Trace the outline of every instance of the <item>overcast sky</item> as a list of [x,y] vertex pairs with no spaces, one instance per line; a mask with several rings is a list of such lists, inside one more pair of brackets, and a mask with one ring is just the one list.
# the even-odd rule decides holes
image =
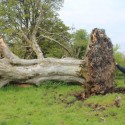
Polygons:
[[74,27],[77,29],[86,29],[86,30],[89,34],[93,28],[102,28],[106,30],[106,34],[110,37],[113,44],[119,44],[122,52],[125,52],[125,0],[64,0],[64,5],[60,12],[59,13],[61,18],[67,26]]

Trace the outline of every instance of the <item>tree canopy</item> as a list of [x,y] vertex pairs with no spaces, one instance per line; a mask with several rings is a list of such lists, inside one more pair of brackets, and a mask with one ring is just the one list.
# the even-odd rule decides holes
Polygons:
[[72,49],[74,57],[82,59],[83,55],[84,55],[88,44],[89,38],[89,36],[87,32],[85,31],[87,30],[81,29],[80,30],[76,30],[72,35],[72,41],[71,39]]
[[[43,1],[37,0],[39,1],[33,0],[12,0],[6,1],[8,0],[2,0],[0,6],[0,24],[1,28],[0,30],[0,34],[5,36],[7,40],[12,41],[9,43],[13,50],[22,57],[25,58],[34,58],[36,52],[36,55],[39,55],[40,49],[42,49],[42,53],[46,56],[52,56],[61,57],[63,54],[64,50],[68,52],[69,53],[65,46],[65,45],[68,46],[68,42],[70,38],[70,35],[68,31],[70,29],[59,19],[57,11],[61,8],[63,4],[63,0],[41,0]],[[23,45],[23,52],[20,48],[20,45]],[[38,45],[36,48],[37,43],[40,47],[39,49]]]

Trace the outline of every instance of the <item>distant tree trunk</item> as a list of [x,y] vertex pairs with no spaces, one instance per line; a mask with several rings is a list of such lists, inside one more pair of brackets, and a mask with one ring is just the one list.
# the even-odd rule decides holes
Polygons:
[[29,60],[21,59],[12,53],[8,47],[5,43],[1,37],[0,42],[0,51],[4,58],[0,60],[0,87],[1,87],[9,83],[27,83],[31,84],[40,85],[41,82],[47,80],[56,80],[60,81],[61,80],[69,82],[73,82],[80,83],[85,85],[85,97],[87,97],[91,95],[92,94],[96,94],[105,93],[114,87],[114,83],[115,63],[113,55],[113,51],[112,44],[109,38],[108,38],[103,30],[95,28],[92,32],[90,37],[90,41],[84,60],[80,60],[72,58],[57,59],[53,58],[49,58],[35,59]]

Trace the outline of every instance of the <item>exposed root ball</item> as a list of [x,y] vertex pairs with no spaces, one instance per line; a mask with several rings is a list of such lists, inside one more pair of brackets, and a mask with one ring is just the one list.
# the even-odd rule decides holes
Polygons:
[[86,93],[90,95],[91,94],[95,94],[104,93],[113,87],[114,83],[115,64],[115,63],[113,55],[113,46],[110,39],[108,38],[103,29],[99,29],[95,28],[92,32],[90,38],[90,42],[88,50],[86,55],[87,61],[87,70],[88,70],[86,86]]

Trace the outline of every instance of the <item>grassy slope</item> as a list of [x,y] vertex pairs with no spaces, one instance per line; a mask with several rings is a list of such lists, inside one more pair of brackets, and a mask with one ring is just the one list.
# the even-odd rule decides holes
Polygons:
[[[81,101],[76,101],[71,105],[68,104],[68,102],[73,101],[75,97],[74,98],[73,93],[80,91],[84,89],[79,86],[75,85],[68,85],[64,83],[55,83],[49,82],[44,84],[37,88],[32,86],[33,87],[23,88],[10,86],[0,89],[0,125],[106,125],[124,125],[125,123],[125,95],[121,94],[108,94],[104,96],[93,96],[83,102]],[[120,95],[122,98],[122,103],[120,107],[119,108],[113,105],[114,100],[117,95]],[[122,81],[118,83],[121,86],[125,86],[122,82]]]

